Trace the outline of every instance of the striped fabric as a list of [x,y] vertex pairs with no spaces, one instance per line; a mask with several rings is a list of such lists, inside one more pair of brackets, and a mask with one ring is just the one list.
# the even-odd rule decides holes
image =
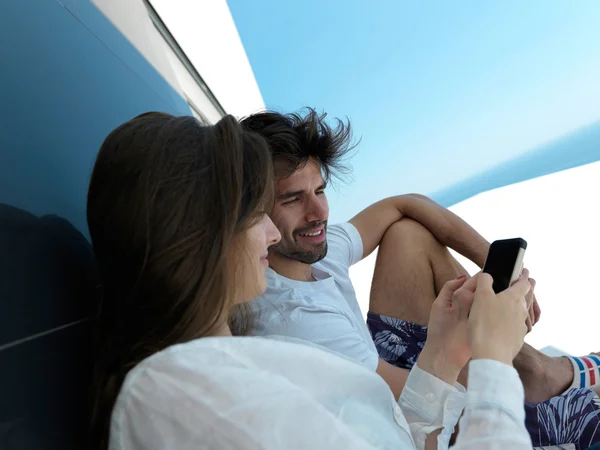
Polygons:
[[573,365],[575,375],[574,378],[572,388],[580,388],[589,387],[597,385],[600,385],[600,357],[593,355],[590,355],[582,357],[568,357]]

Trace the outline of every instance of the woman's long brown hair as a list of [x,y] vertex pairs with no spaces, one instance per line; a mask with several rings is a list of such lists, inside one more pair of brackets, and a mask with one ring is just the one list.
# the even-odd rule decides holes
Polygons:
[[[231,309],[234,285],[229,255],[236,236],[248,226],[270,195],[273,186],[270,154],[265,141],[256,134],[243,130],[232,116],[227,116],[214,126],[201,126],[193,117],[175,117],[162,113],[148,113],[137,117],[116,128],[105,140],[96,159],[88,192],[87,219],[95,254],[101,271],[103,296],[97,322],[94,381],[94,405],[92,425],[97,446],[106,450],[112,408],[127,372],[145,358],[169,346],[209,335],[220,325]],[[238,323],[245,323],[244,316],[237,315]]]

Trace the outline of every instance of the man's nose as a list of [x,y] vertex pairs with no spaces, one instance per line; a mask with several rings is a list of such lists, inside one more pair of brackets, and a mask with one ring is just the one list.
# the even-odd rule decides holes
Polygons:
[[323,221],[327,219],[327,208],[325,203],[322,199],[315,195],[311,196],[307,205],[306,217],[306,221],[308,222]]

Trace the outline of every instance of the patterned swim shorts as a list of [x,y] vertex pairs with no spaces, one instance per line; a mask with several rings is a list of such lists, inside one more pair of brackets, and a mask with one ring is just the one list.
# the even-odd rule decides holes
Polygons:
[[[600,400],[592,389],[571,389],[566,393],[541,403],[533,404],[525,404],[526,420],[526,426],[532,439],[534,446],[544,446],[574,444],[577,450],[585,450],[594,445],[600,443]],[[410,370],[416,362],[419,355],[424,346],[427,336],[427,327],[413,323],[369,312],[367,316],[367,324],[380,357],[387,362],[393,365]]]

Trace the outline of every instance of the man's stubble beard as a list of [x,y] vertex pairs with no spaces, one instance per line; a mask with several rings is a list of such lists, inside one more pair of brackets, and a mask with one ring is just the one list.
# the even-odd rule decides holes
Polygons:
[[328,248],[326,239],[314,250],[310,251],[287,248],[281,244],[281,242],[270,247],[269,251],[287,258],[306,264],[313,264],[325,258]]

